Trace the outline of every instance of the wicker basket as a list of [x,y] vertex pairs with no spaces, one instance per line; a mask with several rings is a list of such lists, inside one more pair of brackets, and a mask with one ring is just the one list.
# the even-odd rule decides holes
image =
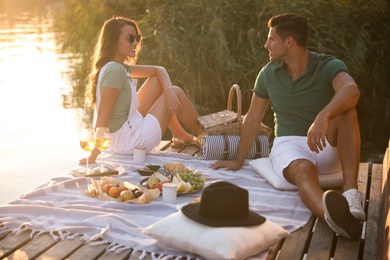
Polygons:
[[[240,135],[244,116],[242,116],[242,99],[240,87],[235,83],[231,88],[229,92],[227,107],[227,110],[225,110],[207,115],[198,117],[198,122],[200,126],[200,132],[198,138],[199,141],[202,142],[203,136],[210,135],[208,136],[217,135]],[[265,135],[269,138],[272,133],[272,129],[262,123],[260,124],[258,131],[258,135]],[[237,112],[232,111],[232,106],[233,96],[236,92],[237,102]]]

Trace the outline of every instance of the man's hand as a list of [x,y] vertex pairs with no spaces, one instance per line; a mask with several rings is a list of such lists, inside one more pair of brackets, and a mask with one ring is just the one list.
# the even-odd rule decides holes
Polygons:
[[323,150],[326,146],[326,136],[328,125],[328,123],[326,119],[317,117],[313,123],[310,127],[307,134],[307,143],[311,151],[318,153]]
[[231,161],[226,160],[224,161],[218,161],[209,166],[210,168],[215,169],[224,168],[226,170],[239,170],[241,168],[242,164],[235,160]]

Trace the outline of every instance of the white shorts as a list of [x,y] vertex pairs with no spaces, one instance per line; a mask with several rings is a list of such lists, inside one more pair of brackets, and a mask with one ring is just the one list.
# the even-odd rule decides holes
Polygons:
[[149,114],[144,118],[137,110],[134,115],[124,123],[120,129],[113,133],[110,133],[110,147],[115,153],[122,154],[133,154],[134,148],[136,146],[146,146],[146,152],[148,153],[156,146],[160,143],[162,136],[161,128],[159,123],[157,119],[153,115]]
[[307,143],[307,136],[284,136],[282,137],[277,137],[274,139],[273,146],[271,152],[271,156],[273,166],[275,171],[281,178],[285,179],[283,175],[283,170],[290,165],[291,162],[298,159],[306,159],[312,162],[317,168],[319,174],[330,174],[341,173],[342,169],[340,161],[338,156],[337,147],[334,147],[329,144],[328,140],[326,140],[326,146],[323,150],[318,153],[311,151]]

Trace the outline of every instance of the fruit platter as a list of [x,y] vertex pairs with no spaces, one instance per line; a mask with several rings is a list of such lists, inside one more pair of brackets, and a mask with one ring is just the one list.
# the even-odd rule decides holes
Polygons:
[[154,172],[150,177],[142,179],[140,183],[141,186],[147,189],[157,189],[162,192],[162,185],[165,183],[173,183],[177,184],[177,194],[180,195],[198,192],[204,188],[205,179],[201,173],[194,172],[186,167],[181,163],[168,163],[164,164],[162,169],[165,169],[168,173],[163,172],[159,169],[160,170]]
[[134,185],[129,182],[127,182],[110,177],[105,176],[99,180],[91,179],[91,183],[87,185],[87,189],[81,189],[77,182],[76,183],[80,190],[84,193],[92,197],[105,201],[123,202],[137,204],[145,204],[150,202],[156,199],[160,195],[161,191],[158,189],[146,189],[145,187],[139,186]]

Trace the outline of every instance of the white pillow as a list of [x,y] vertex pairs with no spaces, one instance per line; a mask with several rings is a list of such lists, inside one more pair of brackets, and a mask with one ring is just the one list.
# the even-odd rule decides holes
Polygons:
[[[281,190],[297,190],[297,186],[290,183],[275,173],[273,168],[272,163],[270,158],[261,158],[250,161],[249,163],[255,170],[258,173],[271,184],[274,188]],[[332,188],[339,187],[343,185],[343,176],[341,172],[340,173],[330,174],[323,174],[319,175],[319,179],[320,187],[327,189]]]
[[261,225],[242,227],[211,227],[197,222],[187,217],[180,211],[168,216],[160,220],[144,229],[143,233],[152,237],[166,245],[172,247],[199,255],[207,259],[244,259],[262,252],[268,249],[290,233],[280,226],[268,220]]

